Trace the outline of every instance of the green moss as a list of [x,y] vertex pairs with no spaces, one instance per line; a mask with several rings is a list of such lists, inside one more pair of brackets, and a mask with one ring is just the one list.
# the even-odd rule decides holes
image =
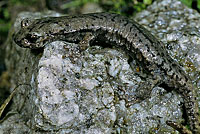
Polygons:
[[189,7],[193,6],[192,5],[192,1],[194,0],[180,0],[180,1]]
[[76,0],[72,1],[62,5],[61,8],[63,9],[72,8],[70,7],[77,8],[83,6],[85,4],[90,2],[91,3],[99,3],[99,0]]
[[31,5],[38,2],[38,0],[26,0],[28,1],[22,0],[10,0],[10,3],[14,5],[14,4],[25,5]]
[[0,20],[0,35],[5,36],[6,36],[10,27],[10,14],[7,8],[1,8],[0,11],[2,18]]
[[198,5],[197,6],[200,11],[200,0],[198,0]]
[[192,3],[195,1],[197,2],[196,8],[197,6],[198,10],[199,12],[200,10],[200,0],[184,0],[180,0],[181,2],[189,7],[192,7]]
[[104,11],[111,12],[120,13],[129,16],[133,15],[133,14],[138,12],[144,9],[153,2],[151,1],[153,0],[145,0],[142,2],[141,2],[138,0],[75,0],[70,2],[69,2],[61,6],[62,9],[73,8],[77,8],[77,9],[82,6],[88,3],[96,3],[100,5],[104,10]]

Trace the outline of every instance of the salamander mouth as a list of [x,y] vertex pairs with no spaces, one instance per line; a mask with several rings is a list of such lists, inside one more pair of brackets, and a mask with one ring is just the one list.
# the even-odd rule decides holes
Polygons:
[[22,35],[19,33],[17,33],[13,35],[14,42],[21,47],[28,48],[34,48],[34,46],[39,46],[37,45],[42,42],[39,41],[40,37],[35,35],[29,34],[28,34],[23,38],[21,38],[17,35]]
[[30,43],[34,43],[32,44],[36,43],[37,43],[37,42],[40,37],[39,37],[36,35],[28,34],[24,40],[26,40]]
[[20,46],[26,48],[37,49],[43,47],[44,42],[44,38],[43,40],[42,36],[38,36],[33,34],[27,34],[25,37],[20,40],[18,38],[18,42],[17,39],[15,42]]
[[26,48],[37,49],[42,47],[43,46],[43,42],[36,42],[38,41],[31,42],[25,38],[22,40],[21,39],[21,43],[17,44],[20,46]]

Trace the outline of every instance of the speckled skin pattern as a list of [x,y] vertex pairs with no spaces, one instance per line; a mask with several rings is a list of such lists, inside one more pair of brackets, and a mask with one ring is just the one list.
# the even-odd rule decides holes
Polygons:
[[[199,122],[198,115],[198,107],[196,97],[194,91],[195,91],[191,81],[180,67],[168,54],[165,48],[163,43],[157,39],[148,31],[136,22],[125,17],[117,14],[107,13],[94,13],[92,14],[88,14],[73,16],[53,17],[49,17],[35,20],[30,23],[27,19],[22,21],[22,27],[20,31],[14,35],[14,40],[19,46],[34,49],[40,48],[45,46],[45,44],[56,40],[64,40],[70,42],[76,42],[74,43],[84,42],[86,34],[91,32],[92,38],[88,37],[90,44],[94,41],[97,42],[104,42],[111,47],[111,44],[121,48],[125,50],[132,58],[136,59],[141,68],[147,72],[151,75],[153,79],[157,80],[159,85],[163,86],[166,88],[172,88],[183,96],[188,120],[190,127],[192,133],[199,134],[200,132]],[[168,124],[170,125],[170,121]]]

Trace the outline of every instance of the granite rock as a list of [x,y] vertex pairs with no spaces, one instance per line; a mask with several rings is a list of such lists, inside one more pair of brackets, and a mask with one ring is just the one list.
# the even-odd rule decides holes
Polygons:
[[[158,86],[153,87],[150,91],[144,90],[137,91],[137,87],[146,82],[138,75],[137,66],[132,58],[131,62],[128,55],[124,51],[117,48],[105,48],[101,46],[91,46],[85,52],[80,52],[77,44],[60,41],[49,43],[44,49],[36,50],[21,48],[14,43],[11,36],[7,42],[6,64],[11,76],[11,81],[13,88],[20,84],[29,84],[19,86],[19,90],[13,99],[12,110],[18,112],[7,118],[4,122],[0,124],[0,133],[31,133],[40,134],[44,133],[69,134],[81,134],[85,133],[90,134],[104,134],[125,133],[129,134],[150,133],[178,133],[170,127],[166,125],[165,120],[181,121],[183,115],[181,104],[183,100],[180,95],[173,91],[169,91]],[[200,86],[199,75],[199,56],[200,32],[199,27],[200,15],[195,11],[188,8],[176,0],[155,1],[148,9],[137,14],[134,19],[152,32],[156,36],[164,42],[168,51],[175,60],[181,64],[186,72],[193,80],[194,85]],[[59,14],[50,12],[52,13],[21,13],[14,24],[13,32],[20,28],[20,22],[23,18],[27,18],[33,19],[48,16],[59,16]]]

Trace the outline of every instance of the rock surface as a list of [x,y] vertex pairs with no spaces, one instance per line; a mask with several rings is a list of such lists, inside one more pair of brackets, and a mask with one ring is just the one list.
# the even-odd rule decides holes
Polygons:
[[[41,133],[73,134],[88,133],[86,134],[125,133],[129,134],[150,133],[164,133],[169,134],[175,132],[173,129],[166,125],[165,120],[181,121],[182,117],[182,111],[181,104],[182,100],[181,96],[174,92],[169,92],[160,87],[155,87],[150,91],[142,90],[138,92],[137,87],[144,82],[137,74],[137,67],[134,63],[134,59],[130,63],[128,55],[120,49],[112,48],[104,48],[100,46],[94,46],[89,48],[84,52],[79,52],[78,45],[61,41],[52,42],[45,47],[44,50],[33,50],[21,48],[14,43],[11,37],[7,44],[7,59],[6,61],[7,67],[12,76],[11,80],[13,88],[19,84],[29,84],[30,86],[24,85],[19,87],[19,91],[14,98],[12,107],[13,111],[18,113],[11,116],[0,125],[0,133],[21,133],[28,133],[43,134]],[[200,87],[199,75],[200,53],[199,47],[200,41],[199,26],[200,28],[200,15],[195,11],[186,7],[178,1],[174,0],[164,0],[153,3],[148,9],[138,14],[134,19],[138,22],[143,25],[164,42],[171,55],[182,65],[184,69],[193,80],[194,84]],[[57,16],[60,14],[54,13],[48,13],[44,14],[38,13],[21,13],[15,23],[13,31],[17,31],[20,27],[20,21],[24,18],[28,17],[37,18],[47,16]]]

